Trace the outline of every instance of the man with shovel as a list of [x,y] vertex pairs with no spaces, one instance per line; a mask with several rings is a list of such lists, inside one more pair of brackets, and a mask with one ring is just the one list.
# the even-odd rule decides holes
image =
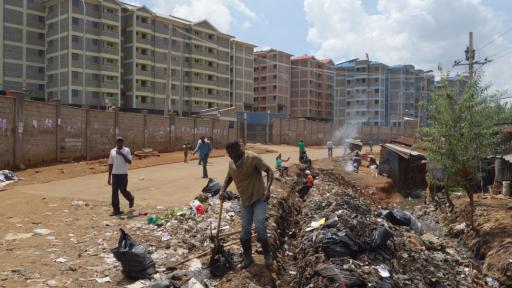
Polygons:
[[[242,228],[240,238],[241,245],[243,250],[243,260],[240,267],[244,269],[250,266],[254,261],[252,254],[252,224],[255,224],[258,242],[260,243],[264,254],[265,264],[268,268],[272,266],[272,256],[269,245],[266,227],[266,217],[267,203],[270,197],[271,186],[273,181],[273,171],[264,161],[261,157],[254,153],[249,151],[244,151],[238,141],[231,141],[226,146],[226,150],[230,158],[228,172],[222,189],[219,196],[223,202],[225,192],[229,185],[234,181],[241,199],[241,208]],[[262,172],[266,172],[267,180],[266,187],[262,176]]]

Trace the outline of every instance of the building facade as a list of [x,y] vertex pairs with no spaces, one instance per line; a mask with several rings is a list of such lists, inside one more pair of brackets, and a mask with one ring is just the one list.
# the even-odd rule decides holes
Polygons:
[[260,112],[282,113],[289,116],[290,112],[291,63],[291,54],[281,51],[273,49],[269,49],[264,51],[259,51],[254,54],[254,60],[255,64],[254,69],[254,112]]
[[181,115],[195,114],[205,109],[237,106],[241,111],[252,108],[253,98],[253,53],[254,45],[236,40],[231,36],[219,31],[207,21],[193,22],[171,16],[158,14],[144,6],[136,6],[115,0],[0,0],[1,7],[0,18],[1,45],[0,54],[0,83],[4,89],[26,91],[29,97],[47,101],[57,99],[66,104],[81,106],[100,107],[115,106],[134,111],[148,110],[155,113],[175,112]]
[[331,59],[318,60],[313,56],[307,55],[291,58],[291,78],[290,117],[295,118],[303,118],[316,120],[333,121],[333,106],[335,88],[334,87],[335,66]]
[[46,89],[46,41],[46,29],[45,25],[46,21],[46,6],[40,1],[0,0],[0,83],[3,88],[7,90],[24,90],[36,99],[45,99]]
[[380,62],[354,59],[346,62],[340,63],[336,65],[336,72],[335,119],[335,123],[339,124],[344,123],[350,124],[365,123],[372,125],[380,126],[385,125],[386,106],[385,79],[385,72],[387,65]]
[[416,119],[425,116],[425,111],[420,111],[420,102],[429,103],[429,94],[434,87],[434,76],[427,71],[417,69],[412,65],[401,65],[389,66],[379,62],[364,60],[354,59],[336,65],[335,125],[340,126],[347,124],[382,126],[403,126],[404,119]]
[[254,51],[255,45],[237,40],[238,39],[231,39],[230,44],[230,98],[231,106],[236,107],[238,111],[252,111],[254,106]]

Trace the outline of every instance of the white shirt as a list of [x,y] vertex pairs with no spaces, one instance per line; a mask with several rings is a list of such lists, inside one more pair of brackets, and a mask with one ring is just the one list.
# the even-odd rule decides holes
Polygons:
[[332,141],[328,141],[327,143],[327,147],[329,148],[333,148],[333,142]]
[[[109,157],[108,164],[113,164],[112,174],[128,174],[128,164],[121,155],[117,155],[117,146],[116,148],[111,149]],[[124,147],[119,151],[122,153],[127,156],[128,159],[132,160],[132,159],[131,153],[129,149],[130,148]]]

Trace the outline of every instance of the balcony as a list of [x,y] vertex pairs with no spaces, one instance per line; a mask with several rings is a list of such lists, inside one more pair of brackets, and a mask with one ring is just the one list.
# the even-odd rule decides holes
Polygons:
[[136,85],[136,92],[140,92],[153,93],[154,91],[154,87],[148,86],[142,87],[144,86],[138,85]]

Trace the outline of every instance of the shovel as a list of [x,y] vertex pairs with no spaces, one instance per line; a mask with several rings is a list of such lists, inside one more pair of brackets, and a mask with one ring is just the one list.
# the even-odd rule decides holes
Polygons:
[[221,221],[223,204],[224,200],[221,200],[220,204],[220,208],[217,225],[217,230],[214,238],[210,228],[210,240],[214,242],[214,247],[212,248],[210,260],[209,262],[210,272],[214,277],[220,277],[224,276],[227,271],[232,270],[234,266],[232,260],[230,256],[225,249],[223,244],[221,243],[219,235],[220,235]]

